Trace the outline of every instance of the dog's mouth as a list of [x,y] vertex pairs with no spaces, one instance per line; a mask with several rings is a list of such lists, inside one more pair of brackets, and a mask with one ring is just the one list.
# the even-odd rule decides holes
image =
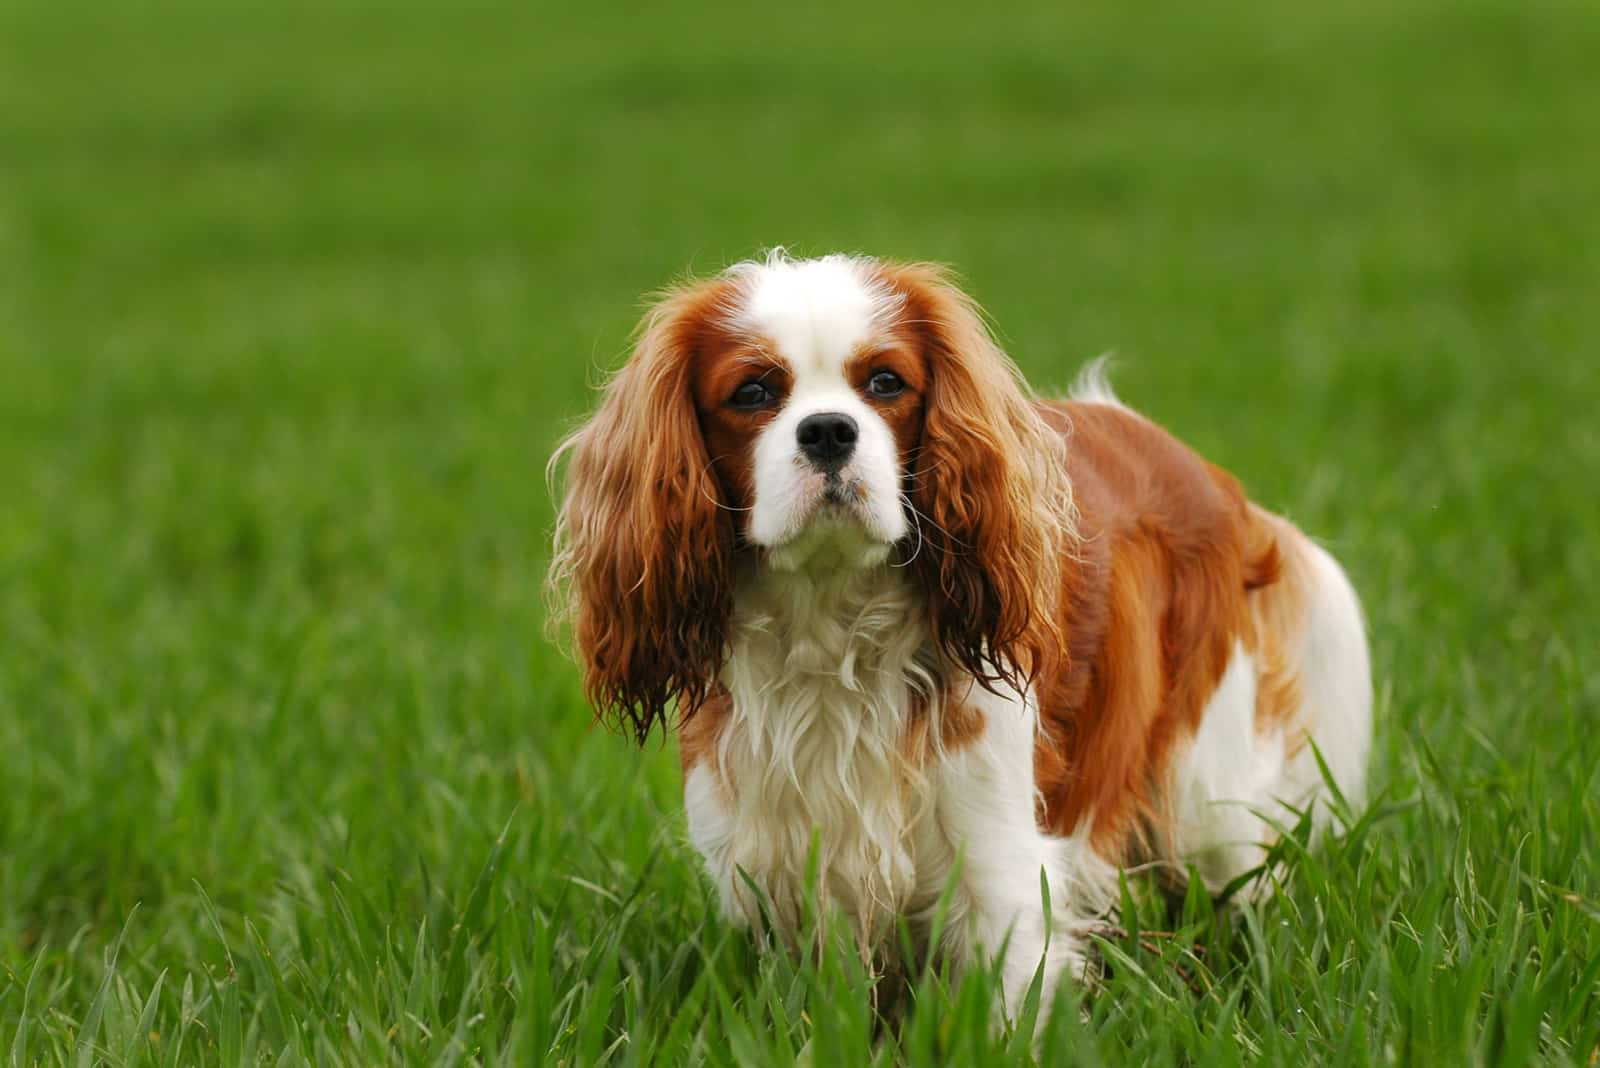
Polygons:
[[871,493],[860,479],[829,475],[813,499],[810,509],[800,523],[801,533],[807,529],[848,527],[867,533],[875,528],[870,505]]
[[825,510],[829,506],[846,508],[853,511],[865,502],[867,495],[865,487],[859,479],[844,480],[838,474],[829,474],[826,479],[820,498],[820,507]]
[[781,570],[791,570],[817,563],[826,563],[830,566],[860,567],[882,561],[890,547],[877,529],[870,507],[870,492],[862,480],[830,474],[796,523],[791,536],[772,548],[769,558]]

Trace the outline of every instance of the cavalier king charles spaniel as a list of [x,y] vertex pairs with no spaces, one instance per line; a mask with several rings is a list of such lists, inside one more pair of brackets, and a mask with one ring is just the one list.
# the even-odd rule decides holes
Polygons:
[[1372,719],[1368,654],[1359,600],[1337,562],[1288,521],[1250,502],[1235,479],[1117,400],[1093,364],[1066,400],[1038,400],[988,332],[978,309],[938,267],[839,255],[798,261],[780,253],[668,291],[644,318],[634,354],[606,388],[598,412],[559,448],[567,464],[551,577],[595,709],[643,741],[658,722],[677,728],[689,830],[730,920],[796,939],[811,897],[845,917],[863,950],[887,962],[900,922],[958,965],[998,955],[1006,1012],[1014,1014],[1041,965],[1047,999],[1062,973],[1084,975],[1091,922],[1114,905],[1119,867],[1149,864],[1217,891],[1262,865],[1278,832],[1310,808],[1317,823],[1334,786],[1351,805],[1362,798]]

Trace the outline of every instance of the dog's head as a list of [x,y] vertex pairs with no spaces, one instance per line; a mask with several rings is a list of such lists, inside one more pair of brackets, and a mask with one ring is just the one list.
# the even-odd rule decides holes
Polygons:
[[551,577],[559,612],[569,615],[590,699],[643,738],[675,698],[690,713],[716,684],[741,557],[759,568],[804,571],[902,567],[924,591],[930,631],[946,661],[982,680],[1030,676],[1060,648],[1054,609],[1063,554],[1070,552],[1072,510],[1058,435],[1042,422],[1009,358],[993,343],[973,303],[937,268],[841,256],[799,261],[776,255],[667,292],[646,315],[633,356],[608,385],[598,413],[563,443],[553,464],[570,453]]

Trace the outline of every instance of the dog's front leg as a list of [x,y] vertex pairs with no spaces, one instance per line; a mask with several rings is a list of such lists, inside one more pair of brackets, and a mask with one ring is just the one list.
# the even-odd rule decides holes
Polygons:
[[[1072,843],[1042,833],[1036,824],[1033,770],[1035,712],[1021,700],[975,691],[967,700],[984,713],[983,733],[945,754],[937,774],[936,826],[948,880],[949,866],[960,865],[940,948],[961,968],[1005,954],[1000,973],[1006,1015],[1015,1021],[1042,960],[1045,969],[1040,1011],[1047,1009],[1062,974],[1080,976],[1085,960],[1084,924],[1094,904],[1085,901]],[[1049,884],[1049,912],[1047,916],[1042,879]],[[928,871],[930,880],[941,873]]]

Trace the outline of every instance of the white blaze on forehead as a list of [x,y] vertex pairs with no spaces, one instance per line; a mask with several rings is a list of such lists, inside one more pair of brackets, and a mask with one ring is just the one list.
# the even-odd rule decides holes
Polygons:
[[895,305],[891,295],[865,273],[862,262],[842,255],[795,262],[775,256],[760,264],[743,265],[733,270],[746,278],[748,287],[744,303],[737,315],[739,325],[771,340],[798,379],[838,372],[856,349],[872,340]]

